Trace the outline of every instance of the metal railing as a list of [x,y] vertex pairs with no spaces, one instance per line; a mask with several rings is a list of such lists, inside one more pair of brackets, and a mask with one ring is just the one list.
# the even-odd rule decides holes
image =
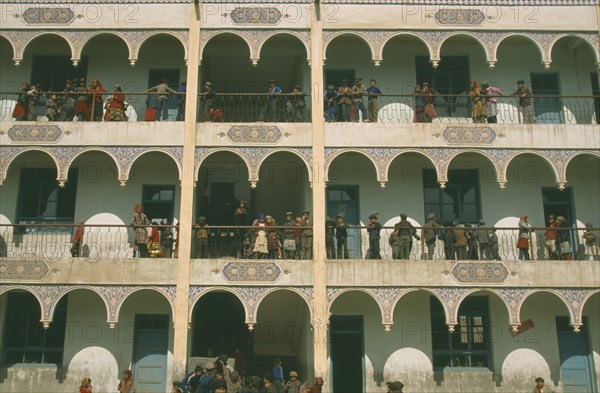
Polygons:
[[[386,94],[375,97],[366,95],[361,99],[351,99],[349,104],[339,98],[329,103],[319,97],[319,105],[324,104],[326,122],[366,121],[388,123],[431,123],[454,124],[485,123],[514,124],[534,123],[539,124],[600,124],[600,96],[579,96],[537,95],[522,99],[512,96],[483,97],[480,104],[466,94]],[[15,111],[20,93],[4,92],[0,94],[0,117],[3,121],[18,120],[41,121],[181,121],[185,119],[185,93],[164,94],[152,92],[121,92],[124,101],[122,109],[114,108],[110,103],[114,93],[72,92],[42,92],[20,99],[26,101],[22,111]],[[198,111],[197,122],[231,122],[235,123],[270,122],[311,122],[312,97],[307,94],[280,93],[276,95],[248,93],[199,93],[197,99]],[[55,103],[48,107],[48,100],[52,95],[56,95]]]
[[[524,244],[518,228],[464,227],[439,227],[432,229],[415,227],[411,230],[398,230],[394,227],[382,227],[377,241],[370,241],[368,227],[348,225],[343,232],[335,227],[326,228],[326,244],[320,248],[330,260],[341,259],[435,260],[439,261],[512,260],[600,260],[598,241],[600,237],[600,228],[533,228]],[[177,258],[178,226],[160,225],[138,227],[119,225],[33,224],[1,225],[0,227],[0,257],[18,259],[40,259],[48,261],[72,258],[83,258],[94,261],[136,258]],[[193,225],[191,257],[195,259],[215,259],[219,258],[309,260],[313,259],[313,227],[291,226],[203,226]],[[597,242],[591,242],[589,234],[593,235]]]

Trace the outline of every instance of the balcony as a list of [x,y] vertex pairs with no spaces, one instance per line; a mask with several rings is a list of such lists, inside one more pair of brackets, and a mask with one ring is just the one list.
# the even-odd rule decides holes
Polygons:
[[[328,247],[328,286],[369,286],[376,282],[380,286],[457,286],[482,285],[520,287],[545,286],[556,287],[596,287],[600,276],[600,255],[590,255],[591,249],[583,245],[583,230],[568,229],[566,233],[572,238],[573,253],[560,252],[561,243],[556,243],[552,252],[544,240],[545,229],[536,229],[531,236],[526,261],[515,246],[519,237],[517,228],[445,228],[432,246],[423,242],[423,236],[408,243],[406,250],[390,239],[394,237],[394,227],[383,227],[379,260],[367,249],[367,228],[348,226],[348,243],[360,242],[369,259],[357,259],[357,255],[336,255],[335,245]],[[110,225],[21,224],[1,226],[0,253],[4,283],[86,284],[171,285],[176,283],[178,259],[178,227],[162,225],[140,228]],[[277,242],[273,247],[273,254],[259,254],[254,247],[257,241],[258,227],[205,227],[208,236],[206,242],[192,240],[191,284],[196,285],[244,285],[248,284],[306,286],[312,283],[312,250],[305,256],[301,247],[312,247],[312,237],[304,239],[302,232],[307,228],[273,227],[266,228],[266,237],[276,233]],[[446,234],[464,232],[468,233],[463,246],[448,242]],[[136,234],[139,230],[151,232],[148,243],[137,243]],[[481,234],[490,235],[495,234],[493,243],[478,243],[475,237]],[[289,238],[296,239],[293,252],[281,241]],[[570,274],[564,275],[564,269],[568,269]],[[338,252],[344,247],[338,243]],[[423,232],[419,227],[414,234]],[[597,234],[599,228],[590,231]]]

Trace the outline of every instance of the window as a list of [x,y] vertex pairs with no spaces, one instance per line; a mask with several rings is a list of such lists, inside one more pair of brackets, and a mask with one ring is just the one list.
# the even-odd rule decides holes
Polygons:
[[430,300],[431,314],[433,361],[434,368],[455,367],[486,367],[491,369],[489,334],[488,300],[487,296],[472,296],[465,299],[459,309],[457,324],[454,333],[450,333],[446,324],[444,309],[438,299],[432,296]]
[[[469,60],[467,56],[445,56],[437,68],[431,67],[429,56],[415,56],[416,76],[416,83],[421,84],[425,82],[429,83],[431,88],[441,94],[466,94],[469,90]],[[438,97],[436,100],[436,106],[440,116],[470,117],[469,106],[469,102],[466,97],[448,97],[444,98]]]
[[17,213],[17,219],[19,223],[74,223],[75,208],[77,184],[77,169],[73,168],[69,170],[67,182],[63,188],[59,187],[56,180],[57,176],[57,172],[55,168],[23,168],[21,172],[18,210]]
[[25,363],[48,364],[62,364],[63,358],[66,325],[67,303],[67,296],[63,297],[57,305],[54,313],[53,320],[48,329],[44,329],[40,320],[41,316],[40,305],[34,296],[26,292],[10,292],[8,296],[3,329],[4,335],[2,358],[4,364]]
[[173,223],[174,211],[175,186],[165,185],[144,185],[142,193],[142,207],[144,212],[153,222],[160,223],[165,219],[169,224]]
[[481,211],[479,189],[479,174],[477,169],[454,169],[448,171],[448,182],[444,189],[440,188],[435,170],[425,169],[423,173],[425,210],[425,217],[432,213],[436,215],[439,223],[446,224],[450,224],[455,221],[464,223],[469,222],[478,222],[481,217]]

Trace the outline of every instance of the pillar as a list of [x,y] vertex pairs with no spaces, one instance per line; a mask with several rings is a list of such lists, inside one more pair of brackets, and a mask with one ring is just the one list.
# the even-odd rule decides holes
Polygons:
[[311,6],[311,45],[312,117],[312,160],[313,182],[312,192],[313,206],[313,279],[314,299],[313,303],[314,353],[314,376],[324,378],[325,382],[324,391],[328,391],[329,377],[327,356],[327,344],[328,336],[327,332],[328,314],[326,296],[326,283],[325,222],[326,211],[325,190],[325,172],[324,117],[323,95],[324,91],[323,60],[323,30],[320,12],[320,3],[316,0]]
[[186,375],[188,331],[188,319],[191,253],[191,247],[193,216],[194,186],[194,168],[196,137],[197,100],[200,50],[200,22],[201,2],[191,2],[189,13],[189,45],[188,50],[189,56],[187,70],[187,86],[184,127],[183,158],[179,227],[177,286],[175,306],[174,340],[173,349],[173,378],[180,378]]

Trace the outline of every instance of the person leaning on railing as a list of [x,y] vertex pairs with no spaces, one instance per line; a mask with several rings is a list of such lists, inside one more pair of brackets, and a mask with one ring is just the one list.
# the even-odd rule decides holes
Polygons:
[[89,89],[92,94],[93,106],[93,112],[92,117],[93,121],[102,121],[103,117],[103,93],[107,93],[106,89],[102,85],[102,83],[98,80],[93,80]]
[[113,91],[113,95],[107,99],[106,104],[106,108],[105,121],[127,121],[128,119],[125,113],[127,106],[125,103],[125,96],[122,91],[122,89],[119,85],[115,85]]
[[523,119],[522,124],[535,124],[535,116],[533,108],[532,94],[529,88],[525,87],[525,81],[521,79],[517,81],[517,90],[509,96],[517,96],[517,104],[520,109],[522,113]]
[[168,120],[168,94],[174,94],[177,92],[168,86],[168,79],[162,79],[161,83],[145,91],[144,93],[158,93],[156,99],[157,100],[156,105],[157,112],[156,113],[155,121],[160,121],[162,116],[162,120],[164,121]]
[[487,113],[487,123],[497,123],[497,101],[498,97],[503,95],[502,90],[498,87],[490,85],[490,81],[483,81],[481,87],[483,96],[484,96]]
[[378,122],[378,114],[379,106],[378,97],[382,95],[380,88],[376,86],[376,80],[371,78],[370,84],[366,91],[368,98],[368,113],[370,122]]

